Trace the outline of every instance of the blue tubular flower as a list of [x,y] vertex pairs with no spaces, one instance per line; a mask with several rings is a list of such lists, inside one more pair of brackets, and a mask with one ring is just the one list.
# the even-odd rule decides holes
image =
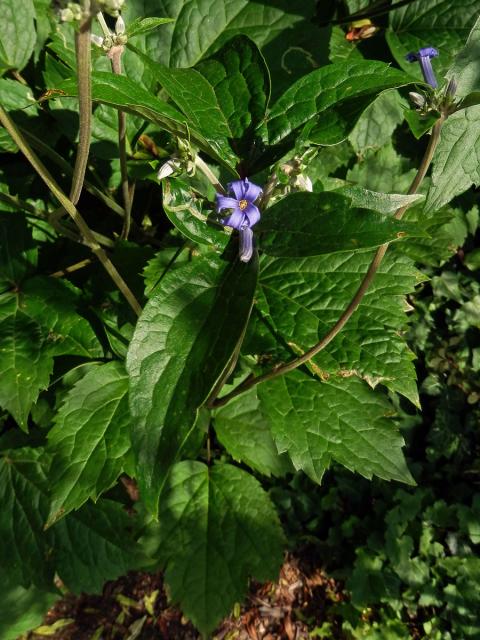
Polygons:
[[247,262],[251,259],[253,252],[253,233],[251,228],[260,220],[260,212],[258,208],[254,203],[262,192],[261,188],[245,178],[228,184],[228,191],[229,195],[216,194],[218,212],[228,209],[232,210],[231,214],[226,218],[222,219],[222,224],[233,228],[239,231],[240,237],[239,257],[241,261]]
[[418,61],[420,64],[423,76],[425,80],[432,88],[436,88],[438,85],[431,63],[431,58],[438,56],[439,54],[438,50],[432,47],[421,48],[417,53],[411,52],[406,55],[406,60],[410,62],[414,62]]

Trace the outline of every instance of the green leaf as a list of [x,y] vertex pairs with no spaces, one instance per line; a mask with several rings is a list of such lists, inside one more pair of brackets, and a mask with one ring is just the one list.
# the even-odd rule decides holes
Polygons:
[[[207,4],[197,3],[193,4],[187,0],[169,0],[161,5],[155,0],[138,3],[141,14],[164,15],[174,18],[175,22],[147,38],[147,53],[169,67],[190,67],[195,65],[203,58],[217,51],[229,40],[243,33],[253,40],[263,51],[275,82],[275,90],[280,91],[298,77],[312,69],[325,63],[328,44],[328,29],[320,30],[312,24],[315,14],[315,5],[309,2],[294,4],[289,0],[277,0],[273,3],[259,5],[248,0],[213,0]],[[185,34],[195,34],[196,37],[185,37]]]
[[480,105],[465,108],[455,113],[448,118],[442,127],[440,141],[434,156],[431,183],[425,207],[428,212],[440,208],[451,200],[465,191],[473,185],[480,185]]
[[254,478],[244,471],[232,466],[219,463],[210,468],[199,462],[184,461],[173,467],[160,502],[159,551],[161,561],[165,568],[165,577],[173,602],[179,602],[184,612],[205,635],[211,632],[222,617],[228,613],[236,602],[241,602],[245,596],[249,574],[261,581],[276,579],[282,560],[284,539],[276,512],[268,496]]
[[[379,382],[407,397],[418,405],[415,370],[412,361],[414,357],[401,336],[401,329],[406,323],[404,296],[412,291],[420,278],[409,259],[387,254],[356,312],[332,342],[313,359],[314,370],[323,378],[333,375],[356,375],[363,378],[373,387]],[[288,344],[295,354],[302,353],[318,342],[332,327],[353,298],[373,258],[373,253],[364,251],[356,253],[342,253],[323,256],[307,260],[275,259],[262,260],[260,283],[267,305],[259,303],[259,309],[284,342]]]
[[286,455],[279,455],[270,431],[269,423],[260,412],[260,403],[257,396],[257,388],[251,390],[235,398],[222,408],[215,412],[214,422],[215,426],[215,432],[220,442],[235,460],[245,463],[255,470],[267,476],[281,477],[293,469]]
[[264,383],[258,387],[258,394],[264,411],[271,419],[271,429],[279,451],[288,453],[297,469],[301,469],[319,484],[325,471],[333,460],[369,479],[374,475],[386,480],[394,480],[414,484],[402,454],[403,439],[388,416],[392,414],[392,407],[383,395],[373,391],[362,381],[355,377],[330,377],[328,381],[321,382],[297,370],[284,376]]
[[[310,73],[294,83],[274,105],[271,110],[266,123],[269,143],[276,145],[283,143],[299,128],[313,119],[320,121],[327,117],[325,126],[334,127],[339,133],[338,142],[349,133],[361,113],[375,96],[387,89],[407,85],[413,81],[405,74],[382,62],[358,60],[328,65]],[[345,111],[334,111],[341,105]]]
[[143,497],[152,511],[156,512],[160,490],[168,470],[179,454],[195,422],[197,410],[206,400],[227,366],[248,321],[256,285],[258,264],[254,257],[247,265],[237,260],[230,262],[220,256],[208,255],[169,272],[160,282],[139,319],[127,356],[127,368],[130,378],[130,406],[134,420],[133,443],[137,458],[138,478]]
[[270,95],[270,79],[268,69],[264,59],[254,42],[244,36],[238,36],[231,40],[211,58],[200,62],[196,68],[214,89],[218,103],[227,121],[230,131],[231,143],[234,149],[245,163],[254,151],[255,129],[263,120]]
[[202,135],[211,147],[224,161],[227,166],[234,167],[238,160],[230,145],[229,140],[233,136],[226,118],[220,106],[214,90],[210,83],[196,69],[171,69],[152,60],[135,48],[136,53],[152,73],[155,78],[177,106],[186,115],[188,127]]
[[[35,264],[36,253],[33,249],[34,245],[30,229],[27,226],[25,218],[21,213],[16,211],[9,213],[0,212],[0,291],[10,288],[18,286],[26,275],[31,271]],[[4,208],[6,206],[1,202],[0,207]]]
[[378,246],[386,242],[417,234],[412,226],[375,212],[352,208],[350,200],[338,194],[330,192],[313,193],[297,192],[289,195],[277,202],[266,211],[256,228],[260,236],[260,248],[269,255],[284,257],[303,257],[354,250]]
[[334,190],[345,196],[351,200],[353,206],[378,212],[384,214],[395,213],[400,207],[409,206],[425,198],[424,194],[415,194],[409,195],[394,193],[381,193],[367,189],[357,185],[349,185],[347,182],[345,186]]
[[470,33],[467,41],[464,47],[455,58],[452,65],[448,71],[448,78],[455,78],[457,83],[456,96],[464,98],[470,93],[480,91],[480,71],[478,61],[480,58],[480,17],[478,17]]
[[439,114],[435,112],[422,115],[417,111],[413,109],[409,109],[404,112],[404,117],[408,124],[411,131],[416,139],[420,139],[424,134],[432,128],[439,118]]
[[76,355],[90,358],[104,354],[88,321],[78,314],[76,307],[80,293],[72,286],[61,280],[44,277],[34,277],[23,282],[19,290],[0,295],[0,371],[2,378],[0,389],[0,406],[10,412],[22,429],[27,430],[27,421],[32,405],[37,399],[40,391],[47,388],[53,367],[53,356],[62,355]]
[[[236,159],[223,134],[216,139],[212,130],[213,122],[210,118],[212,111],[215,107],[209,104],[209,112],[206,117],[201,119],[201,124],[209,124],[208,131],[213,135],[211,142],[207,140],[201,132],[188,125],[185,116],[172,106],[160,100],[138,84],[124,76],[105,72],[93,72],[92,77],[92,97],[94,101],[109,105],[149,120],[153,122],[174,135],[190,140],[198,145],[200,149],[230,169],[234,166]],[[69,79],[58,86],[70,96],[77,96],[77,81]],[[175,87],[175,80],[172,72],[170,81]],[[207,95],[207,102],[211,97],[210,92],[206,89]],[[197,74],[202,81],[201,76]]]
[[52,534],[43,532],[43,526],[48,514],[49,504],[45,488],[46,484],[46,475],[41,465],[43,452],[38,449],[23,448],[5,452],[0,461],[0,503],[2,507],[0,522],[0,534],[2,541],[0,548],[0,562],[2,569],[12,582],[27,587],[32,583],[40,587],[52,587],[53,573],[49,551],[52,544]]
[[10,413],[23,430],[27,431],[27,421],[32,405],[37,399],[40,391],[47,387],[53,368],[53,359],[48,353],[47,339],[38,323],[28,317],[20,308],[18,295],[8,293],[0,296],[0,374],[2,381],[0,388],[0,406]]
[[218,223],[209,221],[208,214],[202,211],[202,206],[205,202],[203,198],[196,195],[187,183],[179,179],[172,178],[163,180],[163,207],[168,218],[184,236],[200,244],[213,245],[216,249],[223,250],[229,241],[230,235],[224,232],[222,226]]
[[390,140],[393,133],[396,128],[403,120],[406,103],[394,89],[381,94],[365,109],[349,136],[349,140],[357,154],[362,154],[368,148],[380,148]]
[[146,34],[151,32],[155,30],[162,25],[168,23],[173,22],[173,18],[157,18],[153,17],[149,18],[142,18],[138,17],[127,26],[126,33],[129,39],[136,36]]
[[412,51],[417,51],[424,46],[433,46],[439,50],[439,56],[433,59],[433,67],[440,82],[447,70],[452,59],[461,48],[478,15],[478,0],[463,0],[460,11],[457,3],[451,0],[415,0],[406,6],[395,9],[389,12],[390,27],[386,33],[387,41],[398,64],[418,79],[422,78],[420,65],[410,63],[405,60],[405,55]]
[[139,554],[131,535],[132,519],[125,510],[123,505],[106,499],[102,499],[96,504],[87,503],[78,511],[67,515],[51,529],[55,535],[56,569],[60,577],[70,590],[76,593],[102,593],[105,581],[115,579],[138,566]]
[[125,465],[125,458],[129,451],[131,419],[128,404],[128,377],[121,363],[113,362],[92,369],[74,386],[65,398],[61,407],[55,418],[55,424],[48,434],[49,450],[53,460],[49,480],[51,491],[51,505],[48,526],[69,512],[80,507],[91,497],[95,502],[102,493],[113,486]]
[[406,192],[409,188],[416,174],[416,170],[411,165],[411,161],[397,154],[391,142],[378,150],[368,150],[360,161],[355,164],[353,168],[348,170],[346,178],[350,182],[361,185],[369,189],[377,192],[392,193],[399,193]]
[[36,34],[34,21],[35,17],[35,10],[33,0],[22,0],[21,8],[15,0],[2,0],[2,18],[0,22],[0,70],[14,69],[20,71],[25,67],[33,51],[36,40]]
[[2,577],[2,597],[0,601],[0,635],[3,640],[16,640],[41,623],[47,611],[59,597],[59,595],[51,592],[40,590],[32,586],[27,589],[20,586],[9,585],[7,578],[4,574]]

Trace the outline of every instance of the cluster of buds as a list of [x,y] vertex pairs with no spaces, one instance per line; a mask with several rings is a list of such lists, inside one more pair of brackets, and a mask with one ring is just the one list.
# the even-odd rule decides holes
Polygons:
[[165,162],[161,165],[157,173],[157,179],[160,181],[170,176],[174,177],[184,173],[190,176],[194,176],[196,167],[195,160],[195,154],[189,142],[178,138],[177,141],[177,151]]
[[279,181],[287,188],[283,190],[287,193],[291,191],[305,191],[312,192],[313,186],[309,177],[303,173],[306,167],[302,159],[298,157],[296,157],[280,166],[280,172]]
[[438,51],[433,47],[425,47],[416,52],[412,52],[406,55],[406,60],[410,62],[419,62],[424,80],[435,91],[421,92],[410,92],[409,97],[415,109],[422,115],[426,115],[431,112],[437,112],[447,114],[452,112],[456,109],[455,96],[457,85],[456,79],[452,77],[447,84],[444,90],[437,91],[438,83],[431,63],[431,59],[439,55]]
[[[106,25],[103,20],[100,21],[104,35],[103,37],[93,34],[91,36],[92,42],[103,49],[107,54],[113,47],[122,47],[126,44],[128,39],[125,30],[125,22],[120,14],[117,18],[115,25],[115,31],[111,32]],[[101,13],[96,16],[100,19]]]
[[92,0],[87,11],[84,6],[77,2],[61,3],[67,6],[65,6],[59,10],[59,17],[62,22],[69,22],[80,21],[89,15],[93,15],[98,12],[102,11],[113,17],[118,17],[124,4],[125,0]]

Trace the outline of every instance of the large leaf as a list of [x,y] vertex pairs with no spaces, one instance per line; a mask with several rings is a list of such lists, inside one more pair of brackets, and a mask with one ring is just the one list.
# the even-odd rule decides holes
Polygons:
[[325,471],[333,460],[370,479],[374,475],[387,480],[397,480],[410,484],[414,483],[402,454],[403,439],[392,421],[387,418],[392,412],[392,407],[383,395],[372,390],[362,381],[354,377],[331,377],[328,381],[322,382],[297,370],[281,377],[259,385],[258,393],[263,410],[270,420],[272,433],[280,451],[287,451],[297,469],[302,469],[315,481],[320,483]]
[[[217,140],[210,128],[206,133],[212,135],[211,139],[207,140],[204,133],[187,124],[185,116],[171,105],[162,101],[136,83],[124,76],[106,72],[93,72],[92,77],[92,96],[94,101],[109,105],[149,120],[157,124],[171,133],[190,140],[195,143],[204,151],[215,159],[232,169],[236,161],[235,157],[223,135],[219,135]],[[77,85],[75,80],[68,80],[61,84],[61,89],[71,96],[77,95]],[[173,74],[170,81],[174,83]],[[206,123],[202,119],[202,125]],[[202,80],[201,75],[197,76]]]
[[427,196],[426,209],[430,211],[440,208],[473,185],[480,185],[480,104],[459,111],[450,116],[444,124],[442,128],[440,141],[434,156],[431,186]]
[[[406,323],[404,296],[413,289],[420,276],[407,258],[387,254],[359,307],[342,330],[329,345],[313,359],[315,368],[323,378],[332,375],[356,375],[363,378],[373,386],[382,383],[418,404],[415,370],[412,362],[413,356],[401,336],[401,329]],[[329,255],[305,260],[270,259],[262,261],[260,281],[266,304],[260,304],[260,309],[278,334],[292,349],[294,353],[303,352],[318,342],[336,322],[353,297],[373,257],[372,252],[364,252]]]
[[404,115],[404,108],[406,104],[400,97],[398,92],[394,90],[390,90],[381,94],[365,109],[349,136],[349,140],[357,154],[363,154],[367,148],[379,148],[389,141],[396,127],[403,121]]
[[218,438],[221,443],[235,460],[246,463],[253,469],[268,476],[272,475],[281,477],[293,469],[287,457],[279,454],[271,434],[269,422],[265,419],[259,409],[260,404],[257,395],[257,389],[254,388],[247,393],[242,394],[217,411],[215,415],[215,431]]
[[14,69],[20,71],[25,67],[33,51],[36,42],[35,19],[35,10],[33,0],[22,0],[21,6],[14,0],[2,0],[2,18],[0,22],[0,71],[8,69]]
[[314,25],[315,7],[314,2],[293,3],[289,0],[277,0],[273,3],[260,4],[246,0],[212,0],[207,3],[192,3],[187,0],[166,0],[159,5],[158,0],[129,0],[138,6],[139,15],[160,15],[174,18],[175,22],[162,28],[159,32],[147,37],[147,53],[153,58],[170,67],[190,67],[220,48],[233,37],[242,34],[248,36],[262,49],[274,79],[274,90],[281,91],[295,79],[312,69],[326,62],[328,43],[328,29],[319,29]]
[[[271,144],[277,145],[284,142],[298,129],[314,119],[329,130],[333,128],[335,134],[330,143],[338,142],[350,132],[361,113],[375,96],[387,89],[401,86],[411,83],[411,79],[404,73],[378,61],[357,60],[328,65],[310,73],[293,84],[273,106],[267,120],[268,139]],[[342,110],[334,111],[340,106]],[[333,136],[332,130],[328,134]]]
[[204,634],[208,634],[235,603],[244,599],[249,574],[262,581],[275,579],[282,560],[283,534],[273,506],[257,480],[244,471],[230,465],[216,464],[210,468],[202,463],[185,461],[173,467],[160,502],[159,552],[161,561],[165,568],[165,577],[173,601],[180,603],[183,611]]
[[161,485],[170,466],[178,456],[195,422],[197,409],[205,402],[227,365],[245,328],[250,312],[257,279],[257,262],[255,256],[248,265],[238,261],[230,262],[221,256],[209,255],[178,268],[163,278],[145,308],[138,322],[127,357],[127,368],[130,378],[130,406],[134,420],[133,443],[137,458],[138,478],[144,498],[152,511],[156,512]]
[[26,587],[33,583],[38,586],[52,586],[53,573],[49,551],[52,544],[52,534],[43,532],[43,526],[47,517],[49,505],[46,489],[46,480],[45,473],[41,465],[42,451],[38,449],[23,448],[5,452],[0,461],[0,534],[2,541],[0,548],[0,565],[11,581]]
[[73,592],[101,593],[106,581],[115,579],[137,566],[139,555],[131,535],[132,517],[127,514],[123,505],[106,499],[102,499],[96,504],[86,504],[79,511],[69,514],[51,529],[55,534],[56,570],[64,583]]
[[338,252],[348,251],[378,246],[386,242],[416,234],[412,225],[399,222],[392,218],[372,211],[352,208],[351,200],[341,195],[330,192],[313,193],[297,192],[283,198],[266,211],[256,228],[260,236],[260,247],[266,254],[283,257],[305,257]]
[[[248,38],[244,36],[238,36],[230,41],[211,58],[200,62],[196,68],[206,79],[214,89],[218,103],[228,123],[232,145],[235,150],[244,161],[254,153],[255,133],[255,127],[263,120],[270,95],[270,80],[269,73],[262,55],[254,43]],[[248,169],[244,168],[247,173]]]
[[90,498],[96,501],[102,492],[110,488],[115,482],[125,466],[125,458],[130,448],[130,430],[131,422],[128,404],[128,379],[123,365],[117,361],[91,369],[69,392],[55,418],[55,425],[48,434],[49,448],[53,461],[49,478],[52,498],[48,525],[52,524],[61,517],[73,509],[77,509]]
[[440,56],[433,60],[433,66],[439,76],[443,76],[447,70],[453,57],[462,47],[479,13],[478,0],[463,0],[460,8],[457,2],[450,0],[415,0],[407,5],[389,12],[390,27],[387,31],[387,41],[396,60],[400,66],[419,79],[422,77],[420,65],[407,62],[404,57],[408,52],[417,51],[424,46],[433,46],[439,50]]
[[[0,291],[17,287],[25,276],[31,271],[35,262],[36,254],[30,229],[27,226],[24,216],[18,212],[2,212],[0,214]],[[1,206],[3,209],[6,205],[2,202]]]

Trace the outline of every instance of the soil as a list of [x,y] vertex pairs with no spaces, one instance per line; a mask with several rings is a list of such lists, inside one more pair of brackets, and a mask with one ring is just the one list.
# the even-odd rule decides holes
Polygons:
[[[67,595],[55,603],[46,615],[43,625],[50,627],[48,637],[52,640],[195,640],[202,638],[191,624],[177,608],[169,605],[161,573],[131,572],[117,580],[106,583],[102,595]],[[235,605],[233,614],[224,619],[212,636],[213,640],[303,640],[313,637],[308,632],[328,621],[332,625],[333,637],[341,637],[338,622],[330,611],[333,605],[346,598],[341,584],[329,577],[320,569],[308,566],[308,562],[289,555],[282,567],[278,581],[261,584],[252,582],[243,606]],[[33,632],[27,636],[28,640],[45,639],[45,627],[41,635]]]

